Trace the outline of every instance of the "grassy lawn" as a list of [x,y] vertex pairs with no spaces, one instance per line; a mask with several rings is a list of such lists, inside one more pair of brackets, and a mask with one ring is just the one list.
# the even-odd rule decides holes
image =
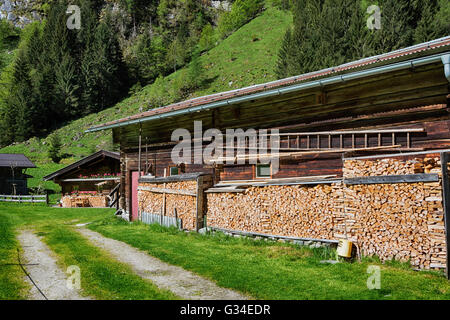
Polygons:
[[15,237],[13,226],[8,217],[6,212],[0,210],[0,300],[24,299],[26,293],[27,287],[24,282],[20,280],[24,275],[18,266],[8,265],[9,264],[17,263],[17,249],[19,248]]
[[17,230],[21,228],[31,228],[43,237],[48,246],[57,254],[59,264],[64,271],[69,265],[78,265],[81,270],[81,284],[84,294],[92,296],[98,299],[155,299],[159,300],[166,299],[177,299],[172,293],[159,289],[150,282],[139,277],[127,266],[114,260],[105,252],[92,245],[73,229],[74,224],[105,220],[113,214],[115,210],[109,209],[69,209],[51,208],[41,205],[30,205],[8,204],[1,203],[0,208],[0,269],[0,299],[24,299],[29,288],[23,280],[25,276],[19,266],[4,266],[4,264],[17,263],[17,249],[19,245],[15,239]]
[[[203,235],[180,232],[176,230],[163,228],[155,225],[149,226],[138,223],[131,224],[113,218],[88,226],[93,230],[97,231],[108,237],[123,241],[169,263],[183,267],[215,281],[221,286],[238,290],[258,299],[410,299],[450,299],[450,284],[441,273],[433,272],[420,272],[412,271],[407,264],[395,263],[382,264],[373,259],[366,259],[362,262],[331,264],[320,263],[321,260],[333,258],[334,254],[331,250],[303,248],[287,244],[234,238],[222,235]],[[367,289],[367,269],[369,265],[381,266],[381,290],[371,290]]]
[[[161,290],[134,274],[129,267],[116,261],[107,253],[93,246],[73,229],[75,223],[95,222],[87,227],[108,237],[123,241],[171,264],[180,266],[212,280],[220,286],[237,290],[258,299],[450,299],[450,285],[441,272],[413,272],[407,264],[395,263],[382,264],[374,259],[366,259],[361,262],[346,262],[333,265],[319,262],[334,257],[334,251],[329,249],[312,249],[284,243],[270,242],[228,237],[222,234],[202,235],[138,223],[130,224],[112,216],[113,209],[63,209],[34,205],[0,204],[0,230],[1,234],[0,253],[0,299],[22,299],[26,297],[27,287],[23,281],[23,274],[18,266],[3,266],[9,263],[16,263],[18,245],[15,239],[15,230],[32,227],[58,256],[58,262],[64,270],[68,265],[78,265],[82,273],[81,284],[85,294],[101,299],[177,299],[171,293]],[[371,264],[381,267],[381,290],[369,290],[366,285],[368,277],[367,269]]]
[[168,291],[161,290],[149,281],[144,280],[133,272],[130,267],[115,260],[107,253],[90,244],[86,239],[73,230],[71,230],[67,227],[57,227],[47,226],[41,234],[49,247],[61,258],[62,264],[66,267],[73,265],[79,266],[82,271],[81,276],[81,286],[85,294],[89,295],[102,300],[160,300],[177,299],[175,295]]

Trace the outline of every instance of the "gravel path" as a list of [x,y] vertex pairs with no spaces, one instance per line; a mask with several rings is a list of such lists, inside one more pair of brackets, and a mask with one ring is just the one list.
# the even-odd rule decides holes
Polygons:
[[123,242],[105,237],[98,233],[88,229],[80,228],[78,231],[87,238],[95,245],[111,253],[114,258],[126,264],[130,265],[135,272],[143,278],[150,280],[157,286],[171,291],[183,299],[196,300],[244,300],[249,298],[230,289],[220,288],[214,283],[180,267],[170,265],[139,250]]
[[[30,230],[20,231],[18,239],[21,244],[23,251],[21,260],[22,264],[37,264],[35,265],[25,265],[24,267],[33,280],[39,288],[49,300],[86,300],[90,298],[82,297],[76,289],[69,289],[66,284],[67,278],[67,274],[62,271],[57,265],[56,260],[53,256],[53,252]],[[28,277],[24,275],[26,281],[30,284],[31,288],[28,298],[30,300],[46,300],[32,283]]]

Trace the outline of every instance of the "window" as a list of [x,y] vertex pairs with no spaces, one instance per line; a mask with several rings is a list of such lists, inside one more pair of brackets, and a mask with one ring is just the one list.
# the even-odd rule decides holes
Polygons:
[[270,178],[271,176],[271,165],[269,164],[258,164],[260,165],[256,165],[256,178]]
[[169,175],[171,176],[175,175],[179,175],[180,173],[179,167],[175,167],[177,166],[173,167],[169,167]]

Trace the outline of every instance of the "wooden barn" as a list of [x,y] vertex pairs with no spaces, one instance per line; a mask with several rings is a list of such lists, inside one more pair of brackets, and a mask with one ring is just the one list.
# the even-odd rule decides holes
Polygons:
[[[410,260],[417,268],[431,269],[448,268],[447,250],[448,236],[446,220],[449,213],[447,164],[450,147],[449,90],[450,72],[450,36],[440,39],[319,71],[240,89],[197,98],[144,112],[136,115],[90,128],[88,132],[112,129],[114,142],[120,144],[121,174],[121,192],[120,207],[134,220],[152,221],[165,220],[172,224],[181,224],[184,229],[197,230],[205,226],[232,232],[321,241],[352,240],[362,255],[378,254],[381,259]],[[201,123],[201,133],[218,131],[224,133],[229,129],[256,130],[256,146],[247,139],[207,161],[192,158],[182,163],[174,163],[172,153],[179,140],[171,138],[177,128],[191,133],[190,150],[203,150],[212,144],[210,136],[193,133]],[[268,147],[262,143],[273,137],[278,138],[278,142]]]
[[111,206],[117,203],[115,200],[118,195],[118,191],[120,182],[120,153],[102,150],[93,154],[52,173],[44,177],[44,181],[53,181],[61,186],[62,192],[62,196],[61,203],[63,207],[104,207]]
[[37,168],[25,155],[21,154],[0,154],[0,194],[5,195],[24,195],[28,194],[27,180],[30,176],[26,174],[26,169],[31,168]]

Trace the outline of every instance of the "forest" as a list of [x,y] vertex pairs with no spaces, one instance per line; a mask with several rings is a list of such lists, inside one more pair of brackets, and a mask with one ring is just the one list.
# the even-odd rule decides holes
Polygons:
[[[45,137],[69,121],[109,108],[149,84],[159,85],[164,77],[183,68],[188,69],[180,79],[172,84],[175,93],[168,100],[163,97],[142,107],[151,108],[185,99],[203,84],[203,74],[205,66],[201,65],[199,58],[244,25],[259,15],[269,4],[293,12],[293,24],[284,35],[280,33],[279,40],[282,44],[274,74],[280,78],[312,71],[437,38],[450,34],[450,4],[444,0],[381,0],[377,1],[357,0],[229,0],[230,8],[212,6],[210,0],[107,0],[82,0],[76,1],[54,0],[38,0],[35,5],[43,19],[32,23],[22,29],[14,28],[5,20],[0,20],[0,51],[10,53],[0,55],[0,147],[27,140],[32,137]],[[66,25],[68,17],[67,10],[69,3],[78,5],[81,13],[81,29],[69,29]],[[370,30],[367,25],[368,14],[367,9],[372,4],[381,8],[381,29]],[[257,79],[261,84],[265,79]]]

